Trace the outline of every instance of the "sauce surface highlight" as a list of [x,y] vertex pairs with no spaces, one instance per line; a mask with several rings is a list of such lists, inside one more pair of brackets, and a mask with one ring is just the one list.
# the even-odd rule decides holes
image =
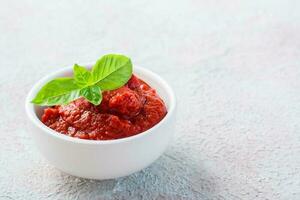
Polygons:
[[115,90],[102,92],[103,98],[101,104],[97,106],[93,105],[83,98],[80,98],[72,102],[67,105],[55,106],[44,109],[44,112],[41,119],[44,124],[54,130],[63,134],[83,139],[98,140],[107,140],[123,138],[138,134],[151,128],[164,118],[167,112],[164,102],[158,95],[155,90],[146,83],[134,75],[130,79],[127,84]]

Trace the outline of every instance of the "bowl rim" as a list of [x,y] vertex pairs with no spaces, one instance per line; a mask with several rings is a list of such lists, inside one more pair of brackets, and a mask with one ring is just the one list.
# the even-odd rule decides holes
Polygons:
[[[28,94],[25,101],[25,108],[27,116],[34,125],[50,136],[63,140],[67,142],[75,143],[79,144],[102,145],[115,144],[120,143],[129,142],[148,135],[152,132],[156,130],[165,123],[170,120],[170,117],[174,114],[176,103],[176,98],[174,93],[172,89],[169,85],[165,80],[155,73],[145,68],[140,67],[134,64],[133,71],[137,71],[146,76],[149,76],[162,86],[166,93],[169,98],[169,104],[166,116],[158,123],[149,129],[145,131],[135,135],[123,138],[110,140],[90,140],[77,138],[68,136],[69,135],[62,134],[50,128],[43,124],[37,116],[34,110],[34,104],[30,103],[31,99],[33,99],[36,94],[41,87],[47,82],[54,78],[59,77],[59,75],[68,72],[72,72],[72,66],[64,67],[45,76],[33,85]],[[91,64],[84,65],[89,68],[93,65]]]

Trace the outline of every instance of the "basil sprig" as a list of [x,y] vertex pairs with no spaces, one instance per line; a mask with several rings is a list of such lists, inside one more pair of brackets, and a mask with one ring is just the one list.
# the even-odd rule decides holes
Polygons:
[[102,91],[113,90],[118,88],[122,86],[127,83],[130,78],[132,74],[132,64],[130,58],[123,55],[109,54],[99,59],[90,71],[84,67],[75,64],[73,68],[74,74],[74,78],[67,77],[61,78],[57,78],[49,82],[42,87],[35,97],[31,102],[38,105],[48,106],[59,105],[64,105],[80,97],[83,97],[91,103],[95,105],[99,105],[102,100]]

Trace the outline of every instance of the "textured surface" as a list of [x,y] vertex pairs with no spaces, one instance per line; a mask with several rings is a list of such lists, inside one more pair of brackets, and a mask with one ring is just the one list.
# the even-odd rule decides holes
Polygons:
[[[231,200],[246,199],[295,200],[300,199],[300,28],[300,8],[299,1],[277,1],[273,0],[259,1],[215,1],[194,0],[184,1],[104,1],[34,1],[0,0],[0,134],[1,138],[0,153],[0,199],[155,199],[227,199]],[[99,56],[109,52],[119,52],[130,56],[135,63],[159,73],[170,82],[176,91],[178,99],[178,119],[174,141],[163,156],[147,169],[127,177],[115,180],[101,181],[84,180],[66,175],[48,164],[36,149],[26,127],[27,122],[24,112],[24,99],[31,86],[45,74],[74,63],[84,63],[96,60]]]

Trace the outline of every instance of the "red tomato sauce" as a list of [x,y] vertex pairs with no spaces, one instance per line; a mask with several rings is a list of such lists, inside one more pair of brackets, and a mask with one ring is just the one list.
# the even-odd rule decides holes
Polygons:
[[72,102],[67,105],[55,106],[44,109],[44,112],[41,119],[43,123],[52,129],[63,134],[83,139],[96,140],[107,140],[123,138],[138,134],[151,128],[163,119],[167,112],[164,102],[158,95],[155,90],[146,83],[134,75],[130,79],[127,84],[118,89],[110,91],[103,92],[103,98],[101,104],[97,106],[93,105],[83,98],[80,98]]

